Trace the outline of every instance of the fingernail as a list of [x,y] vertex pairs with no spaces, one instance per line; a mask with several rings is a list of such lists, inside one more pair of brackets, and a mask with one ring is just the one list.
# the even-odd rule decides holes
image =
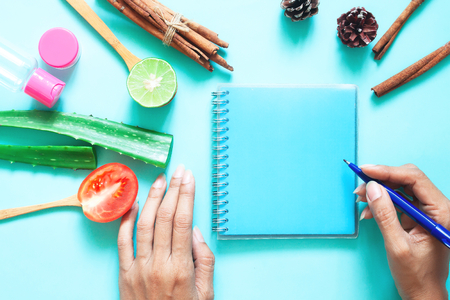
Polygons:
[[364,209],[361,214],[359,221],[361,221],[365,218],[366,212],[366,210]]
[[182,181],[182,184],[186,184],[191,182],[192,178],[192,174],[191,170],[187,170],[184,174]]
[[376,200],[380,198],[381,196],[381,189],[378,183],[372,181],[367,184],[366,189],[367,200],[371,202]]
[[356,203],[361,202],[362,197],[360,196],[358,196],[356,200]]
[[359,166],[360,169],[365,168],[374,167],[377,165],[373,164],[366,164]]
[[356,194],[362,190],[364,185],[366,184],[364,183],[362,184],[361,184],[352,192],[355,194]]
[[153,187],[158,188],[164,187],[163,186],[165,182],[165,174],[163,173],[161,173],[157,178],[153,184]]
[[180,164],[177,168],[173,174],[172,178],[182,178],[185,171],[185,166],[182,164]]
[[200,242],[204,243],[205,242],[203,236],[201,232],[197,226],[194,226],[194,231],[193,229],[195,239]]

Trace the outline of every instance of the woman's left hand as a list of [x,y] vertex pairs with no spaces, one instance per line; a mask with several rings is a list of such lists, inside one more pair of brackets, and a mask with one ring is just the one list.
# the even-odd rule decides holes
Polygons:
[[174,173],[168,190],[165,196],[167,184],[163,173],[156,179],[152,186],[147,200],[137,223],[136,244],[136,256],[134,255],[133,238],[134,224],[139,210],[137,202],[132,208],[122,219],[118,237],[119,259],[120,270],[119,279],[120,299],[125,300],[148,299],[187,299],[210,300],[214,298],[213,284],[214,256],[204,240],[201,233],[196,226],[192,231],[193,212],[195,189],[195,182],[191,170],[185,171],[181,164]]

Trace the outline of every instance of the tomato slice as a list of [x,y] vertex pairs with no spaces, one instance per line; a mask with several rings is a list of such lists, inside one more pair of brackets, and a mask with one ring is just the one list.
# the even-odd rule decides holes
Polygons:
[[95,170],[85,178],[80,187],[78,193],[78,198],[82,205],[83,211],[86,217],[93,221],[104,223],[116,220],[125,214],[132,206],[137,196],[138,190],[138,181],[136,176],[132,170],[123,164],[117,163],[109,163]]

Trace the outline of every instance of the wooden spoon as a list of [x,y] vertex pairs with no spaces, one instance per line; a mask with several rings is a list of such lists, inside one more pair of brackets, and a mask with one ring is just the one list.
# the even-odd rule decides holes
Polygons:
[[[89,6],[84,0],[65,0],[105,39],[110,44],[124,60],[130,72],[134,66],[142,60],[134,55],[124,46],[120,42],[117,38],[107,26],[93,10]],[[166,105],[171,102],[177,92],[176,88],[173,94],[170,98],[168,97],[159,103],[154,105],[142,104],[141,99],[136,98],[130,91],[130,96],[138,103],[145,107],[158,107]],[[157,74],[153,74],[153,72],[149,72],[149,80],[155,80],[151,76]],[[147,58],[142,61],[150,60],[154,60],[154,58]],[[146,82],[144,80],[143,84]],[[130,75],[127,77],[130,78]],[[159,80],[158,85],[159,87]]]
[[30,206],[15,208],[0,210],[0,220],[1,220],[21,215],[37,211],[55,207],[74,206],[81,207],[81,203],[78,199],[77,194],[69,197],[56,201],[43,204],[34,205]]
[[66,0],[88,23],[110,44],[124,60],[130,72],[135,64],[141,61],[141,60],[130,52],[117,38],[108,27],[101,19],[89,6],[84,0]]
[[82,207],[84,215],[89,219],[96,222],[104,223],[113,221],[121,217],[131,208],[137,197],[138,189],[138,181],[136,176],[132,170],[123,164],[117,163],[109,163],[98,168],[88,175],[83,181],[80,186],[77,194],[58,201],[24,207],[0,210],[0,220],[53,207],[70,206]]

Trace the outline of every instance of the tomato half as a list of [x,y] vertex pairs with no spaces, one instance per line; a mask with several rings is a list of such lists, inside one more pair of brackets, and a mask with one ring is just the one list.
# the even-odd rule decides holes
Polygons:
[[132,170],[123,164],[117,163],[109,163],[95,170],[85,178],[80,187],[78,193],[78,198],[82,205],[83,211],[86,217],[93,221],[104,223],[116,220],[125,214],[132,206],[137,196],[138,190],[138,181],[136,176]]

